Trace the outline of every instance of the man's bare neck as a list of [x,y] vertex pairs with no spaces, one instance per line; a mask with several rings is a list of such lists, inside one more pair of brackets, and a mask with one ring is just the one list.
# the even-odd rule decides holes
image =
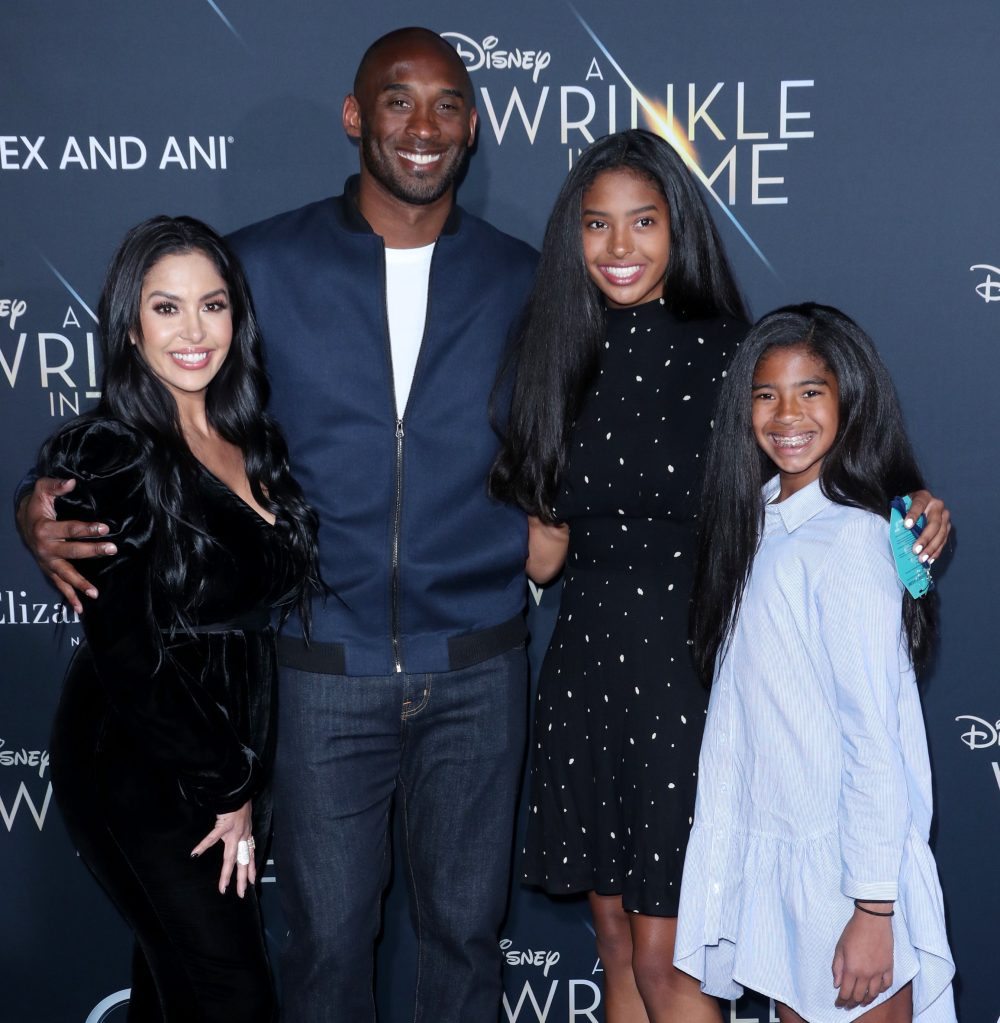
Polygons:
[[374,232],[382,237],[387,247],[405,249],[426,246],[437,240],[452,209],[454,198],[453,188],[439,199],[427,205],[408,203],[393,195],[369,175],[362,173],[359,184],[358,201],[359,210]]

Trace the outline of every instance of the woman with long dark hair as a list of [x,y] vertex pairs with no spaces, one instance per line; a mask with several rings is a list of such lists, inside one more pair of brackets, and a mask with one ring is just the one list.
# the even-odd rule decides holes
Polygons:
[[707,696],[690,667],[686,640],[700,453],[707,443],[716,387],[747,325],[744,305],[707,208],[680,157],[664,140],[635,129],[599,139],[578,158],[557,199],[545,236],[538,273],[513,354],[511,412],[490,484],[495,495],[517,503],[531,515],[528,574],[545,583],[567,562],[560,612],[538,685],[527,844],[524,859],[524,879],[552,893],[588,892],[603,970],[608,1023],[718,1020],[717,1004],[671,964],[682,867],[695,796],[695,771]]
[[[536,281],[496,397],[511,401],[490,483],[493,495],[521,506],[530,516],[528,575],[544,584],[566,564],[561,608],[538,684],[524,878],[554,894],[588,892],[602,965],[607,1023],[704,1023],[721,1019],[716,1001],[702,994],[696,981],[672,966],[682,868],[695,801],[696,767],[708,697],[689,659],[688,616],[696,543],[697,497],[717,389],[747,327],[745,307],[706,204],[680,156],[662,138],[633,129],[600,139],[581,154],[560,191],[545,236]],[[931,557],[945,541],[948,520],[942,514],[924,539]]]
[[935,632],[936,595],[906,593],[893,562],[887,520],[892,499],[922,485],[889,373],[868,336],[849,318],[831,307],[805,305],[778,310],[757,323],[734,357],[720,393],[706,469],[692,621],[693,651],[701,676],[713,686],[699,768],[699,793],[684,877],[675,961],[714,995],[736,998],[744,985],[776,999],[781,1023],[868,1019],[882,1023],[955,1023],[951,961],[939,882],[928,843],[932,802],[930,765],[914,670],[926,666]]
[[118,556],[97,562],[94,597],[83,620],[86,639],[69,668],[50,746],[54,791],[78,851],[136,932],[129,1021],[271,1021],[275,1002],[254,887],[258,860],[270,830],[268,784],[273,748],[275,656],[272,614],[298,609],[308,622],[308,597],[316,587],[316,520],[289,472],[285,443],[265,409],[268,393],[255,321],[243,273],[218,234],[192,217],[154,217],[129,231],[110,264],[98,309],[104,370],[100,405],[59,430],[41,450],[40,472],[76,481],[57,504],[61,515],[107,523]]

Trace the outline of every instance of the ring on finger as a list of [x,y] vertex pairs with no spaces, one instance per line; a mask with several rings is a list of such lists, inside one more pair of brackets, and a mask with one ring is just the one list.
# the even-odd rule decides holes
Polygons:
[[236,862],[241,866],[248,866],[250,862],[250,844],[245,840],[240,840],[237,845]]

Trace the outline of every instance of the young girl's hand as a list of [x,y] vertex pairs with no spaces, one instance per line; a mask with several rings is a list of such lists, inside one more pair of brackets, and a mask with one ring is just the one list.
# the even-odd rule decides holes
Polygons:
[[914,550],[921,558],[933,562],[943,553],[945,545],[951,530],[949,510],[940,499],[934,497],[929,491],[919,490],[910,495],[912,502],[908,521],[916,522],[922,513],[926,516],[926,525],[914,545]]
[[529,515],[529,553],[525,568],[528,576],[538,587],[548,583],[561,571],[566,559],[569,537],[569,527],[565,524],[553,525],[545,523],[536,517]]
[[856,908],[852,917],[848,922],[837,944],[832,964],[834,985],[840,990],[835,1003],[837,1007],[852,1009],[860,1005],[868,1005],[882,992],[891,987],[893,975],[893,938],[890,918],[873,916]]

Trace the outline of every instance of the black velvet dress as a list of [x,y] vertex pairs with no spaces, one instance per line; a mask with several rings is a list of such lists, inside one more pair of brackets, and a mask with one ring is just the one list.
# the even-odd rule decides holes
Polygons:
[[746,325],[738,321],[681,321],[656,301],[633,308],[609,310],[599,372],[570,435],[569,463],[554,512],[571,527],[559,616],[538,682],[524,879],[554,894],[588,891],[621,896],[626,911],[669,917],[677,915],[682,867],[694,809],[698,757],[708,696],[696,677],[687,646],[688,611],[695,549],[695,517],[703,452],[707,444],[718,384]]
[[50,745],[53,787],[70,834],[81,855],[136,932],[129,1023],[273,1019],[274,998],[255,892],[237,898],[235,876],[224,896],[217,891],[223,853],[221,842],[194,860],[189,852],[213,827],[216,814],[231,811],[252,800],[258,856],[265,849],[270,821],[268,782],[274,746],[276,660],[271,611],[294,586],[303,569],[292,556],[281,518],[273,527],[205,469],[198,472],[196,492],[185,496],[185,515],[212,539],[205,560],[196,573],[189,633],[176,630],[151,567],[153,529],[143,486],[143,466],[135,436],[114,420],[83,423],[64,434],[43,471],[78,480],[75,490],[59,501],[59,517],[104,521],[118,555],[77,565],[100,591],[97,600],[85,599],[85,639],[69,667]]

